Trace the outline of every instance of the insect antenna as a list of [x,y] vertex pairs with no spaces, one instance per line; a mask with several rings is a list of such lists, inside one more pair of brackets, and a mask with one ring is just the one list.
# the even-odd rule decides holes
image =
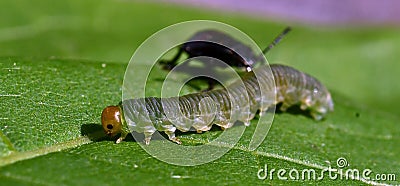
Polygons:
[[287,26],[289,27],[287,27],[272,41],[262,52],[264,55],[270,50],[277,44],[281,41],[281,40],[287,33],[291,31],[291,27]]

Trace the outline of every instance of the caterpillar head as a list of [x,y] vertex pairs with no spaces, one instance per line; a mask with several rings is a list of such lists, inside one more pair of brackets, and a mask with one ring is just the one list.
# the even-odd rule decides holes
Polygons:
[[108,136],[114,136],[117,134],[122,132],[122,128],[121,111],[120,107],[116,106],[109,106],[105,108],[102,113],[101,120],[104,131]]

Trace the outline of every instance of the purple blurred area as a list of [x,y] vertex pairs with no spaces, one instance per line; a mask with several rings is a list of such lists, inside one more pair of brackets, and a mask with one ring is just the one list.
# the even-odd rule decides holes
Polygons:
[[299,22],[309,24],[320,24],[329,25],[333,24],[340,25],[358,24],[363,25],[372,25],[381,24],[400,25],[400,0],[161,0],[161,1],[212,9],[243,13],[257,16],[261,16],[261,18],[276,19]]

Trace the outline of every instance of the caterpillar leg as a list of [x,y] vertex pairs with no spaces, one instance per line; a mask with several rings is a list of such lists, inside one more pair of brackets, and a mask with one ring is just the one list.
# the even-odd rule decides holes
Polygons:
[[260,109],[259,113],[259,117],[261,117],[265,114],[266,110],[262,110]]
[[209,131],[212,127],[212,123],[211,125],[207,125],[200,128],[197,128],[195,127],[197,133],[201,133],[207,131]]
[[123,142],[126,136],[126,133],[125,135],[121,134],[121,138],[120,136],[115,143],[117,143],[117,144],[122,142],[122,140]]
[[173,59],[169,60],[162,60],[159,62],[163,69],[166,70],[170,71],[171,70],[177,65],[177,62],[179,58],[182,54],[184,52],[181,47],[178,52],[174,57]]
[[250,120],[246,120],[243,122],[246,127],[250,126]]
[[283,102],[283,103],[280,108],[281,111],[283,112],[287,111],[287,109],[292,105],[287,102]]
[[144,141],[146,145],[149,145],[153,132],[149,133],[151,132],[146,132],[144,133],[145,137]]
[[117,139],[116,144],[120,143],[121,142],[125,139],[128,133],[122,132],[120,137]]
[[232,127],[234,123],[230,122],[229,122],[224,125],[220,125],[221,129],[224,130],[225,130]]
[[300,108],[303,110],[305,110],[312,105],[312,101],[311,96],[307,96],[305,99],[301,100],[301,103]]
[[313,118],[318,121],[322,119],[324,115],[322,113],[314,112],[316,111],[311,111],[311,113],[310,113]]
[[168,135],[169,139],[170,140],[178,144],[181,144],[182,143],[175,135],[174,131],[166,131],[164,132]]
[[[175,125],[162,125],[160,131],[164,131],[168,136],[169,140],[170,140],[178,144],[179,144],[183,143],[176,137],[175,136],[176,127],[173,126]],[[184,129],[183,131],[185,131]]]

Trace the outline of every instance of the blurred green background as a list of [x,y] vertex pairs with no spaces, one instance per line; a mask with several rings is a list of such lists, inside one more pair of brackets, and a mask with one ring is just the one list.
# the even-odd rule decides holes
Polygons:
[[268,60],[272,63],[285,63],[316,76],[329,87],[344,94],[360,104],[397,114],[400,114],[400,87],[397,82],[400,72],[398,60],[400,45],[399,28],[392,25],[367,26],[347,25],[311,25],[306,23],[277,21],[273,22],[264,20],[260,17],[232,13],[202,10],[193,8],[164,3],[150,3],[130,1],[78,1],[56,2],[39,0],[33,4],[20,2],[6,1],[1,1],[0,42],[0,56],[6,56],[81,59],[108,61],[126,64],[135,50],[147,37],[166,26],[183,21],[199,19],[206,19],[224,22],[238,28],[253,38],[260,47],[264,47],[284,26],[291,25],[294,29],[280,45],[268,54]]

